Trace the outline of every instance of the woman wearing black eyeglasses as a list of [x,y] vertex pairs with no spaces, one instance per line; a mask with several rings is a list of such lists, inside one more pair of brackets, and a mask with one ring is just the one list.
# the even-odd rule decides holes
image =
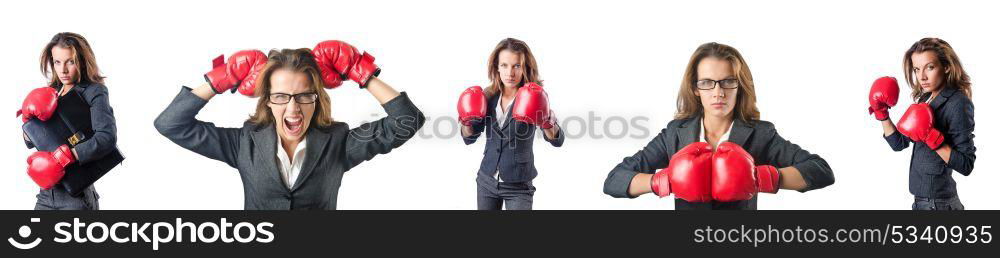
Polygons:
[[[378,154],[384,154],[400,146],[415,134],[426,119],[404,93],[400,93],[376,77],[380,70],[374,63],[374,58],[367,54],[360,55],[354,47],[339,41],[326,41],[313,49],[275,50],[265,57],[260,51],[241,51],[206,75],[207,83],[193,90],[185,87],[155,121],[156,130],[179,145],[207,157],[224,162],[238,170],[244,185],[245,209],[283,210],[296,209],[335,209],[343,173]],[[374,96],[384,108],[387,117],[350,129],[347,124],[331,119],[330,99],[324,89],[338,87],[343,79],[352,79]],[[195,116],[214,95],[237,89],[246,96],[260,96],[255,112],[242,128],[220,128],[211,123],[196,120]]]
[[779,188],[803,192],[826,187],[835,181],[830,167],[824,159],[803,149],[779,136],[773,124],[759,119],[760,113],[756,106],[755,87],[748,65],[736,49],[723,44],[708,43],[700,46],[690,58],[679,92],[675,118],[645,148],[626,158],[609,173],[604,186],[604,193],[617,198],[633,198],[646,193],[653,193],[661,197],[675,195],[675,209],[757,209],[757,193],[776,193]]

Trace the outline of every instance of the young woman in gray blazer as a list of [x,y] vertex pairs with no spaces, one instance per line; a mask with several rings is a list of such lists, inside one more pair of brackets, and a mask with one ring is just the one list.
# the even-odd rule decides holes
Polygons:
[[[423,124],[425,119],[423,115],[404,93],[400,93],[376,77],[380,69],[373,64],[374,59],[366,53],[362,56],[350,45],[338,41],[336,47],[341,59],[331,60],[322,42],[311,53],[309,49],[271,50],[264,65],[259,54],[241,55],[230,59],[228,64],[221,66],[226,76],[206,75],[209,82],[195,89],[183,88],[173,101],[156,119],[155,126],[160,133],[180,146],[210,158],[224,162],[239,171],[244,187],[245,209],[265,210],[314,209],[336,209],[337,197],[343,174],[360,163],[372,159],[375,155],[388,153],[410,139]],[[330,98],[323,88],[339,86],[341,78],[356,81],[384,107],[387,117],[350,129],[347,124],[331,119]],[[241,128],[224,128],[195,119],[196,114],[217,94],[236,87],[240,83],[240,92],[260,96],[255,113]],[[223,84],[221,90],[216,84]]]
[[[93,50],[85,38],[78,33],[64,32],[55,35],[45,47],[40,59],[42,73],[51,78],[45,90],[49,91],[50,96],[60,98],[74,91],[80,94],[90,107],[90,119],[93,135],[88,139],[78,143],[73,142],[51,152],[38,151],[29,158],[29,174],[42,187],[37,195],[36,210],[99,210],[99,196],[93,184],[86,188],[77,195],[73,195],[60,181],[64,174],[77,171],[62,171],[70,164],[85,164],[100,160],[116,149],[117,136],[116,122],[110,102],[107,88],[104,84],[104,78],[99,70]],[[43,163],[40,157],[56,157],[64,155],[62,161],[69,157],[70,162],[56,169],[59,174],[55,176],[34,173],[35,163]],[[35,144],[31,142],[25,133],[24,137],[27,148],[36,148]],[[67,154],[60,154],[61,150],[69,150]],[[24,113],[25,122],[30,114]]]
[[533,208],[533,195],[536,189],[531,181],[539,174],[534,164],[533,143],[535,139],[536,128],[540,128],[544,139],[553,146],[558,147],[562,146],[565,137],[546,103],[538,114],[544,114],[542,119],[521,119],[517,104],[538,103],[542,102],[533,102],[548,97],[532,98],[540,95],[521,94],[533,89],[543,95],[536,62],[526,42],[508,37],[499,43],[490,55],[488,72],[491,83],[485,90],[478,90],[478,104],[485,107],[474,121],[463,122],[461,133],[465,144],[473,144],[482,134],[486,134],[486,143],[483,157],[477,175],[477,206],[479,210],[499,210],[504,207],[509,210],[529,210]]
[[[911,96],[915,103],[898,122],[902,125],[898,128],[886,114],[881,122],[883,126],[883,136],[893,151],[902,151],[914,143],[909,168],[909,191],[915,198],[911,206],[912,210],[965,210],[964,205],[958,197],[957,184],[953,177],[954,172],[967,176],[971,174],[976,158],[973,132],[975,127],[974,114],[974,106],[971,99],[971,82],[954,49],[946,41],[936,38],[924,38],[913,44],[904,55],[904,70],[907,82],[911,89]],[[911,132],[913,124],[904,120],[917,121],[917,108],[922,105],[926,109],[924,114],[930,121],[922,131],[935,132],[936,137],[925,137]],[[896,91],[898,98],[898,85]]]
[[[773,124],[759,119],[752,77],[748,66],[737,50],[729,46],[716,43],[708,43],[700,46],[691,57],[681,85],[675,118],[645,148],[626,158],[609,173],[604,185],[604,193],[617,198],[634,198],[640,195],[653,192],[662,197],[674,192],[676,209],[757,209],[757,192],[777,192],[778,188],[796,190],[802,192],[823,188],[835,182],[830,166],[824,159],[803,149],[779,136]],[[737,162],[720,160],[720,150],[724,148],[745,154],[743,169],[734,175],[732,169]],[[720,189],[733,182],[721,182],[735,177],[747,178],[745,194],[734,200],[731,196],[719,197],[733,193],[733,189]],[[704,147],[701,153],[684,148],[689,145]],[[727,164],[729,174],[719,173]],[[685,200],[689,195],[698,197]]]

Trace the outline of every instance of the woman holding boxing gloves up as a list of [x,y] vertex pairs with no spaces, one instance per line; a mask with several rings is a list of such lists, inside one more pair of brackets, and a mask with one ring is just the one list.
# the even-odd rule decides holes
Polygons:
[[510,37],[501,41],[491,53],[488,63],[488,74],[491,84],[485,90],[478,86],[469,87],[460,96],[458,104],[458,116],[461,124],[463,140],[467,145],[475,142],[481,134],[486,133],[487,142],[485,147],[484,156],[477,174],[477,205],[479,210],[499,210],[505,206],[509,210],[532,210],[533,196],[536,189],[531,182],[538,175],[534,164],[533,143],[536,127],[542,129],[544,139],[555,147],[563,145],[564,137],[548,104],[548,97],[541,84],[535,59],[525,42]]
[[[31,91],[22,104],[22,109],[18,112],[25,123],[32,119],[47,121],[60,118],[58,113],[89,114],[90,128],[76,128],[90,132],[86,138],[76,138],[68,144],[63,144],[51,151],[38,150],[28,158],[28,174],[41,189],[37,197],[36,210],[99,210],[98,195],[91,181],[74,196],[61,181],[69,173],[81,171],[67,169],[80,164],[86,164],[101,159],[116,148],[116,126],[112,108],[109,103],[108,91],[98,67],[94,53],[87,40],[77,33],[63,32],[55,35],[43,50],[40,60],[42,73],[51,78],[48,85]],[[90,109],[82,112],[57,112],[57,102],[69,94],[78,94]],[[42,148],[31,141],[26,133],[24,137],[28,148]]]
[[[216,62],[216,68],[204,75],[207,83],[195,89],[184,87],[154,123],[160,133],[180,146],[212,159],[222,161],[238,170],[244,185],[245,209],[279,210],[300,209],[336,209],[337,197],[343,174],[355,166],[380,154],[385,154],[405,143],[423,125],[425,118],[405,93],[400,93],[376,77],[380,71],[369,53],[360,54],[352,45],[339,41],[324,41],[312,49],[294,49],[272,50],[268,55],[256,50],[240,51],[230,57],[226,63]],[[352,129],[344,123],[332,120],[330,99],[324,88],[337,88],[348,78],[370,93],[383,107],[388,116]],[[241,128],[220,128],[211,123],[196,120],[195,116],[215,95],[237,90],[246,96],[259,96],[256,111]]]
[[879,78],[872,86],[869,97],[870,109],[883,126],[883,136],[893,151],[901,151],[914,143],[909,172],[909,191],[914,195],[913,210],[964,210],[964,206],[958,198],[956,184],[952,176],[954,170],[967,177],[973,170],[976,148],[973,143],[975,122],[973,117],[974,109],[971,99],[971,82],[953,48],[943,40],[935,38],[924,38],[915,43],[905,52],[903,65],[906,80],[912,90],[911,96],[916,103],[910,106],[895,126],[889,118],[888,109],[897,103],[900,88],[893,77]]
[[675,118],[645,148],[626,158],[609,173],[604,185],[604,193],[617,198],[633,198],[649,192],[663,198],[674,193],[676,209],[757,209],[757,193],[776,193],[779,188],[795,190],[802,192],[823,188],[834,183],[834,177],[830,167],[820,156],[812,154],[778,135],[772,123],[760,120],[756,103],[755,86],[748,66],[737,50],[729,46],[716,43],[708,43],[700,46],[691,57],[681,84]]

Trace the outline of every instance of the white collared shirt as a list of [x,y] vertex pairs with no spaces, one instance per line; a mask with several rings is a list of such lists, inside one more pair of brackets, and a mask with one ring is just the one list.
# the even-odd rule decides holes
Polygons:
[[303,166],[306,150],[306,139],[304,136],[301,142],[299,142],[294,151],[293,157],[290,161],[282,146],[282,141],[280,136],[278,136],[277,145],[277,156],[279,160],[279,167],[283,181],[285,182],[287,188],[290,189],[294,186],[296,180]]
[[[730,132],[732,128],[733,122],[730,122],[730,123],[725,132],[713,146],[713,149],[717,148],[719,144],[723,142],[728,141],[730,136]],[[707,128],[704,123],[704,118],[700,119],[702,129],[699,133],[699,139],[707,143],[709,142],[707,136],[708,135],[704,132],[708,129]]]
[[503,104],[503,90],[501,89],[498,94],[500,94],[495,110],[496,118],[498,125],[498,127],[502,127],[506,121],[509,114],[507,112],[508,108],[509,108],[513,101],[512,101],[505,106]]

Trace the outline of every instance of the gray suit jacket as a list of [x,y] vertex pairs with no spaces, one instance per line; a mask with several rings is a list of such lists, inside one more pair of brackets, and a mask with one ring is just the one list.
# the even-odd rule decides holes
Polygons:
[[350,130],[346,123],[335,122],[329,127],[312,126],[307,130],[306,155],[302,169],[291,189],[287,187],[281,178],[276,155],[277,146],[276,129],[272,123],[259,125],[247,122],[242,128],[220,128],[211,123],[196,120],[195,116],[208,103],[192,93],[189,88],[184,87],[171,103],[156,119],[155,126],[160,133],[180,146],[209,158],[224,162],[239,171],[244,187],[245,209],[265,210],[316,209],[335,209],[343,173],[364,161],[372,159],[375,155],[388,153],[411,138],[424,123],[425,118],[404,93],[382,105],[388,116]]
[[[754,159],[756,165],[771,165],[779,168],[794,166],[800,171],[807,185],[802,192],[822,188],[834,183],[834,177],[831,168],[824,159],[803,149],[779,136],[772,123],[765,121],[754,121],[748,124],[738,119],[732,125],[729,141],[738,144],[748,151]],[[701,130],[700,115],[686,119],[673,120],[644,148],[632,156],[627,157],[610,172],[604,184],[604,193],[617,198],[635,198],[627,194],[632,178],[639,173],[653,173],[657,170],[667,167],[670,159],[674,153],[693,142],[699,141],[698,137]],[[756,209],[756,196],[748,201],[724,203],[720,202],[708,203],[692,203],[676,198],[677,209]]]
[[[499,125],[496,109],[500,101],[500,93],[488,99],[486,116],[481,123],[475,124],[472,127],[474,134],[463,138],[466,145],[473,144],[485,130],[487,140],[482,161],[478,172],[481,176],[490,177],[499,169],[499,178],[505,182],[512,183],[532,181],[538,173],[534,163],[533,144],[535,138],[536,126],[513,119],[513,115],[508,115],[502,126]],[[554,139],[550,139],[546,134],[542,133],[543,138],[553,146],[560,147],[564,144],[565,136],[561,128]],[[512,103],[506,112],[510,114],[514,105]]]
[[[966,176],[970,175],[973,169],[976,158],[976,148],[974,144],[974,106],[971,100],[962,92],[946,86],[930,104],[934,114],[934,128],[938,129],[944,136],[944,142],[952,147],[949,162],[945,162],[936,152],[923,143],[915,144],[911,156],[909,175],[909,190],[915,197],[944,199],[954,197],[958,195],[956,182],[953,178],[953,171]],[[884,138],[894,151],[901,151],[909,146],[912,140],[903,135],[898,130]],[[920,98],[918,102],[925,102],[931,94],[927,93]]]

